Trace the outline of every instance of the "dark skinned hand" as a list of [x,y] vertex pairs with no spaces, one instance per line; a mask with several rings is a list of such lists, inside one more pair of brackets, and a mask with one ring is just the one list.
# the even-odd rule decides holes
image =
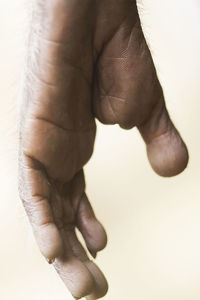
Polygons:
[[101,271],[88,257],[87,253],[77,238],[75,228],[80,229],[90,253],[94,256],[106,246],[106,234],[102,226],[96,218],[86,195],[83,168],[92,155],[96,131],[95,118],[106,124],[118,124],[124,129],[138,128],[146,144],[148,158],[154,170],[161,176],[175,176],[187,166],[188,156],[186,148],[180,136],[169,118],[165,105],[162,90],[158,80],[151,56],[143,35],[135,1],[127,0],[36,0],[32,10],[31,27],[28,44],[28,53],[24,86],[24,95],[21,107],[20,121],[20,147],[19,158],[20,168],[19,179],[20,195],[32,225],[37,242],[42,253],[53,265],[74,297],[80,298],[86,296],[90,299],[98,299],[107,293],[107,282]]

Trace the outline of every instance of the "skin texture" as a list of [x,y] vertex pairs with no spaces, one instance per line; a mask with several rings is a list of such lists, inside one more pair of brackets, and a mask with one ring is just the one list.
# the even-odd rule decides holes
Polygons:
[[125,129],[138,128],[147,146],[147,155],[154,170],[161,176],[175,176],[187,166],[188,156],[186,147],[169,118],[164,102],[163,92],[159,83],[150,53],[144,38],[141,27],[135,1],[125,0],[82,0],[80,6],[80,0],[37,0],[33,8],[24,86],[24,95],[21,107],[20,121],[19,184],[20,195],[32,225],[37,242],[42,253],[48,259],[55,259],[53,265],[74,297],[80,298],[87,295],[89,299],[96,299],[105,296],[108,287],[105,277],[96,265],[88,257],[86,251],[77,239],[75,228],[79,229],[83,236],[89,251],[93,256],[105,247],[107,240],[105,230],[96,218],[86,195],[83,168],[92,155],[96,130],[95,117],[105,124],[118,124]]

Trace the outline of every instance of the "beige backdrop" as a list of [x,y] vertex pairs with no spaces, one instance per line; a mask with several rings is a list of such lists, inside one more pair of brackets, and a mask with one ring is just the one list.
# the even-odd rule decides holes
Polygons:
[[[199,117],[200,113],[200,7],[199,0],[165,0],[144,0],[143,21],[147,22],[147,37],[151,37],[151,47],[165,92],[168,108],[174,120],[188,145],[190,153],[190,162],[186,171],[180,176],[170,179],[163,179],[154,174],[148,164],[143,143],[136,130],[124,131],[115,126],[106,127],[99,124],[94,156],[86,168],[87,184],[87,191],[98,216],[106,227],[109,238],[108,247],[97,257],[97,262],[105,272],[110,284],[110,290],[105,299],[110,300],[132,299],[139,300],[200,300],[200,187],[199,183],[200,167],[200,121]],[[14,1],[0,0],[0,137],[0,197],[1,201],[0,212],[0,299],[7,300],[58,300],[72,299],[51,266],[47,264],[40,254],[34,242],[23,210],[17,195],[17,165],[16,110],[20,92],[19,82],[23,56],[23,39],[26,22],[22,0]]]

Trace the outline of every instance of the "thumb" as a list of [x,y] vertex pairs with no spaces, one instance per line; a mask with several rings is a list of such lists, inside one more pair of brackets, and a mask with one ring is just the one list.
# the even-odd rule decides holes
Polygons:
[[[186,167],[188,162],[188,151],[179,133],[170,118],[165,105],[163,94],[162,92],[158,95],[163,95],[158,99],[156,99],[156,103],[151,113],[145,121],[138,128],[147,146],[147,154],[151,165],[155,172],[162,176],[168,177],[176,175],[183,171]],[[158,72],[159,63],[160,62],[154,59],[156,47],[153,37],[154,35],[151,17],[151,12],[156,10],[156,3],[146,0],[136,0],[143,32]]]
[[173,124],[170,118],[164,103],[164,98],[162,97],[156,104],[153,109],[152,112],[145,122],[142,123],[138,128],[146,144],[147,148],[147,154],[151,165],[155,172],[162,176],[167,177],[175,176],[181,172],[186,168],[188,161],[188,152],[186,147],[179,133]]

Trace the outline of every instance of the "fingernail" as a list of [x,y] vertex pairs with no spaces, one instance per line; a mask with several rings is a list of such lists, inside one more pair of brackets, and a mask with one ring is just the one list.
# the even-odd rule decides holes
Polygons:
[[47,259],[47,260],[49,264],[53,264],[55,260],[55,258],[51,259]]
[[91,254],[94,259],[97,257],[97,252],[93,251],[89,249],[90,254]]

